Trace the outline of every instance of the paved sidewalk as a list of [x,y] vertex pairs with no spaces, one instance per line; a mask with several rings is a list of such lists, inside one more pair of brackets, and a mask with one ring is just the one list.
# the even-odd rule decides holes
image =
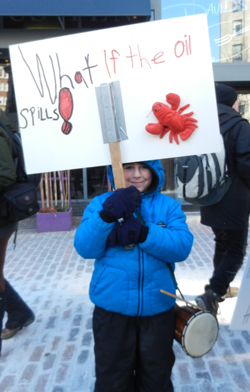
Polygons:
[[[17,240],[17,248],[13,250],[12,240],[9,244],[5,269],[5,274],[15,289],[19,292],[36,314],[36,321],[11,339],[3,341],[2,354],[0,361],[0,392],[92,392],[95,380],[92,331],[91,326],[93,306],[88,297],[88,288],[94,261],[82,259],[73,248],[74,235],[81,218],[76,217],[74,221],[74,226],[71,232],[37,233],[34,218],[21,222]],[[173,375],[175,392],[227,392],[250,391],[250,331],[231,331],[229,326],[236,302],[236,298],[227,300],[221,304],[221,313],[218,318],[220,326],[219,337],[212,350],[201,358],[194,359],[186,355],[178,343],[174,343],[176,359]],[[203,292],[203,288],[211,273],[211,261],[213,253],[213,238],[210,229],[199,224],[199,215],[189,213],[187,217],[188,224],[195,237],[192,253],[186,261],[177,265],[176,276],[181,290],[187,301],[193,301],[195,296]],[[242,267],[233,284],[239,287],[243,271]]]

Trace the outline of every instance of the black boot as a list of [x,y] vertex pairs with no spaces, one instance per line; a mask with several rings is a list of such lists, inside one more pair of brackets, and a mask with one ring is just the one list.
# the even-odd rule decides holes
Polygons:
[[24,327],[29,325],[35,320],[35,316],[31,309],[27,305],[22,299],[19,295],[10,284],[7,280],[5,280],[6,286],[5,295],[6,293],[6,305],[5,310],[8,314],[8,318],[4,328],[1,335],[1,339],[6,339],[10,338],[15,335],[18,331]]
[[214,314],[216,316],[218,311],[219,303],[219,302],[223,302],[222,301],[221,297],[214,292],[210,289],[206,289],[204,294],[195,297],[195,300],[198,306],[202,307],[202,308],[207,310]]

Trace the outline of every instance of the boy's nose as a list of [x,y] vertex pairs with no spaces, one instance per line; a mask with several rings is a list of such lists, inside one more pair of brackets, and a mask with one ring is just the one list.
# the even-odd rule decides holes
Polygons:
[[140,169],[139,168],[135,168],[134,175],[136,177],[140,177],[141,176]]

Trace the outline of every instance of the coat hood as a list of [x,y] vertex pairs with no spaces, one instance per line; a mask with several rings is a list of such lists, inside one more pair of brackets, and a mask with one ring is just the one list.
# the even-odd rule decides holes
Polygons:
[[236,101],[237,99],[237,95],[238,95],[235,89],[230,86],[216,83],[215,86],[216,99],[218,104],[220,103],[229,107],[232,107]]
[[[151,195],[156,193],[159,192],[162,187],[164,183],[164,171],[161,164],[160,160],[151,160],[149,161],[141,161],[141,164],[142,163],[149,167],[153,175],[152,178],[152,182],[148,192],[145,193],[145,195]],[[115,189],[114,182],[112,167],[110,164],[108,167],[108,177],[110,182],[113,189]]]
[[223,104],[218,104],[218,110],[219,122],[220,126],[222,126],[230,120],[233,119],[237,119],[238,117],[239,121],[242,119],[242,118],[238,112],[231,107],[227,106]]

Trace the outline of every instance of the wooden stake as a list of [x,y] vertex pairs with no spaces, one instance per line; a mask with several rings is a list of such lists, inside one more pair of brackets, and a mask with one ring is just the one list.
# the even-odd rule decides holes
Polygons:
[[40,184],[41,201],[42,205],[42,209],[44,209],[45,205],[44,200],[44,184],[43,177],[44,179],[44,175],[42,172]]
[[68,193],[68,182],[67,175],[67,171],[65,171],[64,174],[64,184],[65,200],[65,205],[67,205]]
[[125,183],[123,169],[121,155],[119,142],[117,141],[115,142],[110,142],[109,145],[110,152],[112,164],[112,167],[114,179],[115,188],[116,190],[120,188],[125,188]]
[[[109,145],[111,158],[113,175],[114,179],[115,190],[119,189],[120,188],[125,188],[125,182],[123,168],[120,149],[120,146],[118,141],[114,142],[110,142]],[[133,249],[133,246],[127,245],[123,247],[127,250],[129,250]]]
[[63,196],[62,185],[61,172],[58,171],[59,181],[60,190],[61,202],[61,207],[63,207]]
[[48,173],[45,173],[45,187],[46,193],[45,191],[46,197],[46,207],[50,208],[49,207],[49,194],[48,179]]
[[71,207],[71,200],[70,185],[70,170],[67,171],[68,175],[68,197],[69,207]]
[[50,194],[50,205],[52,209],[53,206],[53,197],[52,188],[52,184],[51,171],[49,174],[49,180]]
[[57,206],[57,183],[56,172],[54,172],[54,192],[55,206]]

